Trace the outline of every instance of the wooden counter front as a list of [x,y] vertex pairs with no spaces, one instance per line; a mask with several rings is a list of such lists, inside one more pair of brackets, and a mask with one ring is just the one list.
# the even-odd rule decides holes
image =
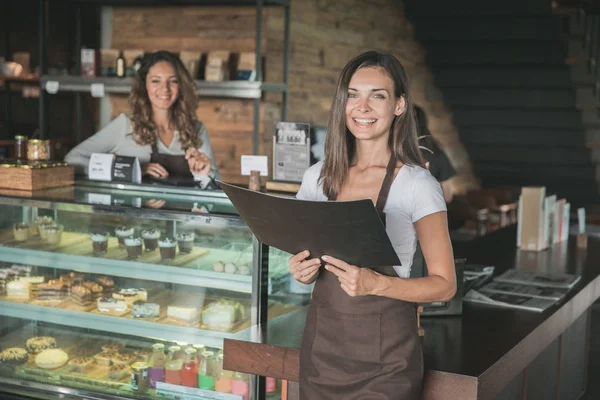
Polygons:
[[[600,295],[600,240],[590,238],[588,248],[584,250],[575,248],[575,238],[540,253],[518,251],[515,246],[516,227],[512,226],[480,238],[467,244],[455,246],[455,255],[468,257],[469,262],[496,265],[496,275],[510,268],[542,272],[561,272],[581,274],[581,280],[562,302],[543,313],[498,308],[465,303],[462,317],[429,317],[421,319],[425,332],[423,347],[426,371],[423,393],[424,400],[521,399],[577,399],[585,392],[587,375],[587,352],[589,344],[590,306]],[[298,349],[300,345],[306,308],[272,320],[265,326],[255,327],[254,337],[261,338],[253,342],[226,339],[224,345],[224,368],[231,370],[284,379],[294,382],[298,381]],[[289,399],[297,397],[297,385],[293,385]]]

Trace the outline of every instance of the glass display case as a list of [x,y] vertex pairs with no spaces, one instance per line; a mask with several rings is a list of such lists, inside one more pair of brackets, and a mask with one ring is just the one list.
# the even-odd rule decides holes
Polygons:
[[253,399],[255,378],[222,369],[222,350],[223,338],[248,338],[261,318],[272,319],[292,312],[308,302],[310,288],[295,284],[288,271],[287,260],[289,255],[258,243],[223,193],[151,186],[80,183],[74,187],[46,190],[34,195],[7,191],[0,193],[0,392],[18,393],[40,398],[64,397],[125,398],[190,398]]

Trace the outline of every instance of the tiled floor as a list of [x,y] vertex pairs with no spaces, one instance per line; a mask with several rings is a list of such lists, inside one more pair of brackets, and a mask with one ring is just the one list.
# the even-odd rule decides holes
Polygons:
[[588,388],[586,393],[580,400],[600,400],[600,304],[597,303],[593,305],[591,321],[591,338],[589,359]]

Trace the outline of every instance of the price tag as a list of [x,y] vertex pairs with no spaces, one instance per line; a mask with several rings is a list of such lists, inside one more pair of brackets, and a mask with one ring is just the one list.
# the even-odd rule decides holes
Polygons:
[[47,81],[45,87],[47,92],[51,94],[55,94],[58,92],[59,88],[59,82],[57,81]]
[[91,180],[107,181],[111,181],[112,177],[113,161],[115,157],[113,154],[93,153],[90,158],[90,161],[88,167],[88,178]]
[[111,205],[111,195],[107,194],[93,193],[88,193],[88,201],[90,204],[94,204]]
[[91,93],[92,97],[100,98],[105,96],[105,88],[103,83],[94,83],[90,85]]
[[268,176],[268,156],[261,156],[241,155],[241,174],[244,175],[249,176],[253,170],[256,171],[260,171],[261,176]]

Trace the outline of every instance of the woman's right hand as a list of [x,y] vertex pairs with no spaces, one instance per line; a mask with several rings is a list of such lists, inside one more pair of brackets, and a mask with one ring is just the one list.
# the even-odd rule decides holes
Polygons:
[[149,163],[144,166],[143,173],[145,175],[149,175],[156,178],[166,178],[170,175],[169,174],[165,168],[161,165],[157,163]]
[[320,267],[322,262],[320,258],[316,258],[308,260],[307,259],[310,255],[310,251],[306,250],[291,257],[288,262],[289,264],[290,272],[297,281],[304,284],[309,284],[315,281],[318,276]]

